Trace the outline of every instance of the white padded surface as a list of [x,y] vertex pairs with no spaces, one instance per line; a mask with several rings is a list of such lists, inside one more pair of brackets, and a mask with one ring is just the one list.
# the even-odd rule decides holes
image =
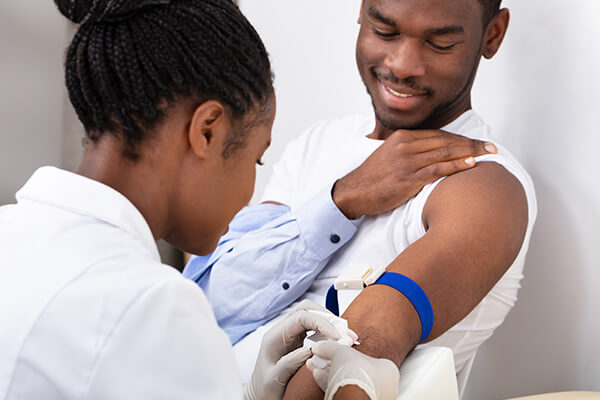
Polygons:
[[398,400],[414,400],[425,399],[448,400],[458,400],[459,398],[454,362],[452,351],[448,348],[440,347],[432,347],[428,348],[415,350],[406,358],[400,369],[399,395]]

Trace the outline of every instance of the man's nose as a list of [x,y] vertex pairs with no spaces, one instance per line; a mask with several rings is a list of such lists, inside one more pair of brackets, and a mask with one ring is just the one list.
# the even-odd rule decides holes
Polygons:
[[386,57],[384,61],[384,66],[392,72],[393,72],[396,77],[401,80],[413,77],[419,77],[425,75],[426,69],[422,53],[423,49],[420,41],[404,38],[399,40],[393,49]]

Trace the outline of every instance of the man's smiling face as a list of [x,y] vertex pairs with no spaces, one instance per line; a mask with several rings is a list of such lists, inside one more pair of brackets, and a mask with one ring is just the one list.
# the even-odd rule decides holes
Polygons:
[[480,58],[484,31],[482,8],[477,0],[363,0],[360,19],[361,27],[357,44],[356,56],[359,71],[371,97],[380,127],[388,131],[419,128],[440,128],[470,108],[470,91]]

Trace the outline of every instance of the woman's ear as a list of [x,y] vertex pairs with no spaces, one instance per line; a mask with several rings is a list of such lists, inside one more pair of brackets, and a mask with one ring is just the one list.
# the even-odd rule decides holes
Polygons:
[[505,8],[500,10],[496,16],[490,21],[487,27],[482,48],[482,54],[486,59],[490,59],[496,54],[502,43],[509,25],[510,18],[510,14],[508,9]]
[[211,153],[217,151],[221,152],[224,139],[228,131],[229,123],[224,106],[219,102],[214,100],[210,100],[203,103],[196,108],[193,114],[188,131],[188,138],[191,149],[197,157],[204,159]]

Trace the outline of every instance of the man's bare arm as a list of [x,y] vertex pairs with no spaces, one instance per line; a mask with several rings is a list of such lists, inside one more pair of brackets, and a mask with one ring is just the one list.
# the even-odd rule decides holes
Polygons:
[[[462,319],[480,302],[511,265],[520,250],[527,227],[528,217],[527,199],[519,181],[501,166],[494,163],[482,163],[475,168],[447,178],[432,193],[424,209],[423,220],[428,232],[422,238],[409,247],[388,266],[387,271],[402,273],[417,282],[428,295],[433,307],[435,317],[433,330],[427,341],[435,339]],[[372,356],[388,358],[400,365],[412,349],[417,345],[421,332],[420,320],[413,306],[401,293],[390,287],[375,285],[364,290],[344,313],[344,318],[348,319],[350,328],[358,332],[372,326],[356,349]],[[290,382],[285,396],[290,399],[322,398],[322,394],[304,367]],[[343,398],[341,390],[336,398]]]

